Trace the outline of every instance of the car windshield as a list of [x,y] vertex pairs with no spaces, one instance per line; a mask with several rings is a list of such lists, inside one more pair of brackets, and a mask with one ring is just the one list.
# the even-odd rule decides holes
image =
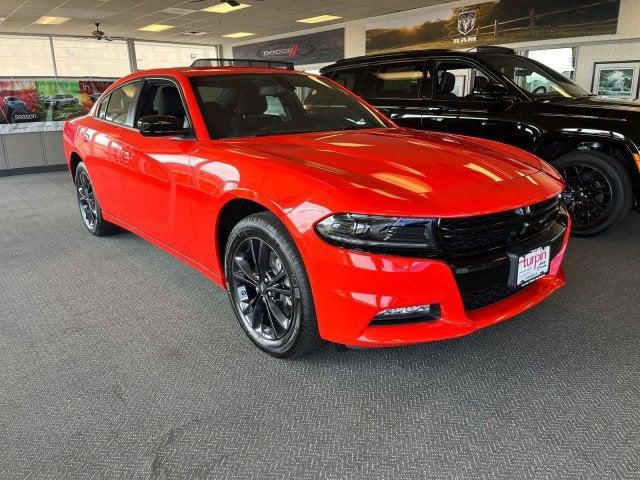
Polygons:
[[511,80],[522,89],[535,98],[541,99],[558,97],[575,98],[589,96],[589,93],[556,71],[528,58],[514,55],[492,54],[483,54],[482,58],[495,69]]
[[367,107],[356,99],[319,77],[303,74],[276,73],[272,74],[220,74],[191,77],[191,81],[211,138],[249,137],[327,131],[384,128],[389,126]]

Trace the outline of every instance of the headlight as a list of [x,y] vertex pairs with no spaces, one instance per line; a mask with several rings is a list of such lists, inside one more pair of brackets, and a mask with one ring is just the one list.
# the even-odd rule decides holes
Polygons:
[[337,214],[328,217],[317,224],[316,230],[321,237],[330,243],[342,246],[364,250],[386,252],[419,251],[432,252],[439,249],[435,237],[435,219],[421,218],[408,218],[364,215],[358,214]]

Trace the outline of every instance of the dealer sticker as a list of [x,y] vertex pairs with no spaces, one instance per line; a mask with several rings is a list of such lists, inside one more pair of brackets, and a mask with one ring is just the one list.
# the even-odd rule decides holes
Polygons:
[[546,246],[535,249],[518,258],[517,286],[521,286],[526,285],[548,274],[550,262],[550,246]]

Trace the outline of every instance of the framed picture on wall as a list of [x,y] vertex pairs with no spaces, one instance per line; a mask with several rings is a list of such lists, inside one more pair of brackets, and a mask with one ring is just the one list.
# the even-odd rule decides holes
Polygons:
[[594,63],[593,79],[592,84],[592,93],[601,96],[612,98],[628,100],[637,100],[639,95],[638,88],[638,84],[640,73],[640,60],[636,61],[610,62],[598,62]]

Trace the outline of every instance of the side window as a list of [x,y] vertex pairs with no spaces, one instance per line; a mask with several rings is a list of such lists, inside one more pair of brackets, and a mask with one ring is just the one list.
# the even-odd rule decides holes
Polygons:
[[436,65],[433,95],[435,99],[448,100],[457,100],[461,99],[470,100],[479,100],[474,96],[474,91],[480,91],[488,84],[493,82],[488,75],[472,64],[463,60],[447,60],[437,62]]
[[332,77],[334,81],[341,84],[351,91],[356,92],[358,91],[364,77],[366,67],[360,67],[359,68],[347,69],[337,71],[333,73]]
[[128,121],[128,114],[134,98],[140,86],[140,81],[134,81],[136,82],[129,83],[113,91],[110,96],[106,109],[104,118],[109,121],[119,124],[133,126]]
[[[168,80],[158,79],[152,79],[145,81],[137,108],[135,117],[134,125],[137,129],[137,123],[140,118],[151,115],[166,115],[175,117],[181,120],[185,128],[189,127],[186,111],[178,87],[172,82]],[[207,92],[213,94],[215,92]]]
[[390,63],[392,64],[371,65],[367,73],[362,90],[363,97],[371,98],[416,99],[423,97],[422,88],[425,77],[425,63],[421,62]]
[[98,117],[104,119],[105,117],[107,106],[110,98],[110,94],[108,96],[104,98],[100,104],[97,115]]

